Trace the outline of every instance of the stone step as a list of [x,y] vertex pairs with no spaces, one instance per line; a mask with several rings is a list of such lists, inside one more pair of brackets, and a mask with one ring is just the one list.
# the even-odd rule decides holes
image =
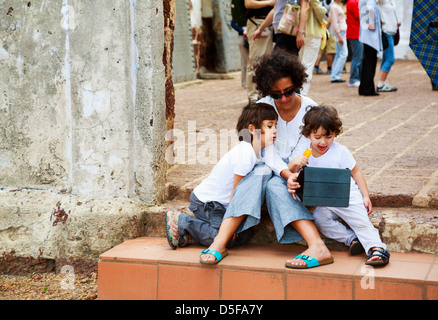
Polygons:
[[[374,226],[379,230],[382,240],[388,247],[388,251],[395,252],[407,252],[438,253],[438,213],[435,209],[414,208],[410,207],[394,208],[377,207],[373,209],[370,219]],[[192,214],[187,208],[189,201],[175,200],[167,202],[160,207],[155,207],[148,216],[145,225],[147,229],[144,234],[150,237],[165,237],[165,218],[163,213],[168,210],[177,210],[188,214]],[[254,235],[250,241],[253,244],[278,244],[273,226],[266,208],[262,208],[262,220],[260,224],[254,227],[255,231]],[[324,239],[329,247],[345,247],[344,245],[328,239]]]
[[[388,207],[392,208],[405,207],[414,207],[434,209],[438,209],[438,194],[434,193],[428,196],[424,196],[417,194],[411,194],[407,193],[403,194],[396,194],[378,193],[370,192],[370,197],[374,207]],[[166,188],[166,201],[181,200],[189,201],[190,195],[194,188],[194,186],[190,183],[186,185],[182,185],[174,183],[167,183]]]
[[102,254],[98,264],[98,300],[126,299],[191,300],[280,300],[329,299],[342,300],[383,299],[438,300],[438,263],[437,254],[404,253],[391,253],[390,263],[383,268],[364,267],[365,255],[350,256],[346,249],[332,250],[335,261],[331,264],[305,270],[285,269],[285,261],[302,252],[305,247],[298,245],[271,245],[249,244],[231,249],[228,255],[219,264],[212,266],[199,264],[199,255],[203,247],[196,245],[192,245],[172,251],[165,238],[138,238],[126,241]]

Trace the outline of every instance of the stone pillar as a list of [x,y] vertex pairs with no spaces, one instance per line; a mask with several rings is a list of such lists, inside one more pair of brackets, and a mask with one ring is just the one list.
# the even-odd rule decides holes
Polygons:
[[[12,9],[10,15],[2,15],[0,19],[1,27],[0,73],[5,81],[0,82],[1,99],[0,104],[0,183],[2,187],[9,186],[56,190],[75,194],[125,196],[137,195],[147,203],[156,203],[160,193],[164,165],[165,104],[163,52],[163,30],[162,1],[127,1],[110,3],[103,0],[89,1],[59,0],[54,2],[40,1],[24,2]],[[4,8],[10,1],[0,1]]]
[[194,61],[193,43],[189,7],[189,0],[180,0],[175,3],[176,18],[175,18],[174,44],[173,67],[173,79],[174,83],[188,81],[196,79],[196,73]]
[[[42,252],[49,257],[89,255],[93,256],[128,237],[139,236],[138,224],[145,205],[155,205],[163,199],[166,168],[165,154],[166,112],[166,92],[173,94],[173,86],[165,76],[165,65],[172,61],[165,57],[164,16],[163,2],[170,8],[175,4],[169,0],[128,1],[84,0],[58,0],[12,1],[0,0],[0,78],[0,248],[6,252],[13,251],[18,254],[34,256]],[[54,226],[53,210],[58,208],[68,214],[67,220]],[[128,223],[128,229],[115,230],[110,223],[119,224]],[[171,99],[167,107],[171,112],[173,107]],[[125,213],[127,203],[131,210]],[[85,245],[88,250],[78,250]],[[20,217],[25,212],[26,220]]]
[[231,26],[231,6],[230,8],[231,1],[227,0],[213,0],[213,10],[214,14],[213,19],[213,26],[216,37],[217,59],[217,72],[223,73],[240,70],[240,52],[238,46],[238,33]]

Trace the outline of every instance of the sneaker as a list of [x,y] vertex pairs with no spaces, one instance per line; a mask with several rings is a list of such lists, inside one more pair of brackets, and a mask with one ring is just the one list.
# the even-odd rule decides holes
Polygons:
[[360,81],[357,81],[353,83],[349,83],[348,86],[349,87],[359,87],[360,85]]
[[334,79],[336,80],[331,80],[331,83],[341,83],[346,82],[346,80],[340,79]]
[[196,244],[198,243],[193,236],[189,234],[182,235],[184,236],[179,237],[178,242],[178,246],[180,247],[184,247],[190,244]]
[[313,72],[315,74],[326,74],[326,72],[324,72],[317,66],[315,66]]
[[178,247],[179,243],[178,230],[178,219],[181,213],[176,211],[171,210],[173,211],[168,211],[165,213],[166,217],[166,234],[168,242],[171,248],[174,250]]
[[390,92],[397,91],[397,88],[393,87],[392,87],[387,83],[385,82],[383,86],[379,87],[377,87],[377,92]]

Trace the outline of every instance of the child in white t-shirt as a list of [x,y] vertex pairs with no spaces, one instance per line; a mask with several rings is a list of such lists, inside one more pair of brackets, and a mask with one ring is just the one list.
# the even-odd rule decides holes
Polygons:
[[[312,150],[312,154],[308,159],[308,166],[332,168],[347,168],[351,170],[351,183],[349,207],[345,208],[339,207],[317,207],[313,215],[316,225],[320,232],[327,237],[349,245],[351,254],[360,254],[364,249],[368,257],[366,265],[379,266],[386,265],[389,261],[390,254],[386,251],[386,246],[381,240],[377,229],[373,226],[368,217],[372,210],[372,205],[365,179],[354,158],[347,148],[333,140],[342,132],[342,123],[335,108],[324,106],[311,106],[303,119],[304,124],[301,131],[303,135],[311,140],[310,146],[305,146],[293,153],[288,167],[293,171],[297,171],[308,158],[303,155],[303,148],[308,147]],[[339,217],[349,225],[351,229],[345,227],[338,219]]]
[[[234,147],[222,157],[212,170],[209,176],[202,181],[199,185],[195,187],[190,197],[190,204],[189,209],[194,213],[195,217],[187,214],[173,211],[166,212],[166,228],[168,242],[173,249],[187,245],[190,234],[197,242],[209,247],[217,234],[227,206],[231,200],[234,189],[245,176],[252,171],[256,164],[261,163],[260,156],[261,149],[274,143],[276,136],[276,127],[278,116],[275,110],[271,105],[264,103],[253,103],[243,108],[236,127],[239,137],[240,143]],[[231,245],[242,244],[248,240],[253,231],[249,230],[245,233],[241,232]]]

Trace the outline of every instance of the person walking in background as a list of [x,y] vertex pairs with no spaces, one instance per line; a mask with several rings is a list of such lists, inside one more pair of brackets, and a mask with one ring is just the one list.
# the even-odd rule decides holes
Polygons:
[[[319,52],[318,57],[315,64],[314,71],[315,74],[331,74],[333,63],[334,57],[336,53],[336,37],[334,36],[333,29],[328,23],[328,17],[332,3],[332,0],[321,0],[321,5],[327,10],[326,15],[326,21],[324,27],[327,30],[324,30],[326,38],[325,45],[323,47],[323,40],[321,43],[322,45]],[[319,66],[324,54],[325,54],[327,65],[327,71],[322,71]]]
[[350,76],[348,86],[351,87],[359,87],[360,81],[360,76],[362,68],[363,44],[359,41],[360,23],[359,4],[359,0],[349,0],[346,5],[347,19],[346,17],[347,25],[347,39],[350,43],[351,48],[352,52],[352,56],[350,70]]
[[304,83],[300,94],[307,96],[310,89],[314,66],[317,59],[321,44],[321,39],[323,32],[321,25],[323,24],[325,16],[327,10],[322,6],[319,0],[310,0],[309,2],[310,6],[306,25],[305,44],[299,51],[299,57],[301,62],[305,68],[308,76],[306,81]]
[[363,53],[362,68],[360,84],[358,89],[359,95],[370,96],[375,96],[380,95],[376,91],[374,79],[377,63],[377,52],[382,51],[381,26],[379,9],[375,0],[359,0],[360,24],[360,30],[359,41],[363,43],[364,48]]
[[231,23],[232,28],[238,32],[238,45],[240,53],[241,59],[241,86],[246,89],[247,87],[246,82],[248,58],[249,58],[249,48],[248,39],[246,35],[246,27],[242,27],[237,24],[233,19]]
[[397,18],[395,5],[394,0],[378,0],[378,3],[381,17],[382,31],[382,37],[386,39],[387,47],[383,51],[382,59],[378,81],[377,86],[377,92],[392,92],[397,90],[397,88],[390,86],[386,80],[392,66],[395,61],[394,48],[394,37],[400,24]]
[[328,23],[332,25],[337,37],[336,49],[336,53],[334,59],[333,66],[330,79],[332,83],[345,82],[345,80],[341,79],[341,75],[344,69],[348,54],[348,50],[346,37],[347,25],[344,11],[340,5],[341,0],[335,0],[331,7],[328,20]]
[[321,24],[323,23],[326,12],[326,10],[321,4],[319,0],[300,0],[300,14],[298,32],[296,36],[285,34],[278,31],[278,26],[288,0],[276,0],[274,9],[270,12],[265,20],[254,33],[253,37],[255,41],[260,37],[265,27],[272,23],[276,37],[276,43],[274,49],[283,49],[293,54],[298,55],[301,62],[305,67],[308,77],[302,88],[301,94],[308,95],[311,83],[313,69],[318,56],[321,42],[322,33]]
[[298,33],[294,36],[282,33],[277,30],[286,5],[289,0],[275,0],[275,6],[267,16],[264,21],[254,33],[253,40],[255,41],[261,37],[266,27],[272,24],[276,39],[274,49],[283,49],[298,56],[299,51],[306,43],[305,37],[306,33],[306,27],[309,9],[309,0],[300,0],[300,13]]
[[252,102],[256,101],[259,98],[258,93],[252,80],[254,73],[254,64],[258,57],[271,52],[274,46],[273,38],[272,27],[267,26],[261,35],[257,42],[253,40],[253,34],[259,27],[273,8],[275,4],[275,0],[245,0],[245,6],[247,10],[247,16],[248,18],[246,27],[247,31],[247,36],[249,43],[249,58],[246,76],[247,78],[246,82],[248,99]]

